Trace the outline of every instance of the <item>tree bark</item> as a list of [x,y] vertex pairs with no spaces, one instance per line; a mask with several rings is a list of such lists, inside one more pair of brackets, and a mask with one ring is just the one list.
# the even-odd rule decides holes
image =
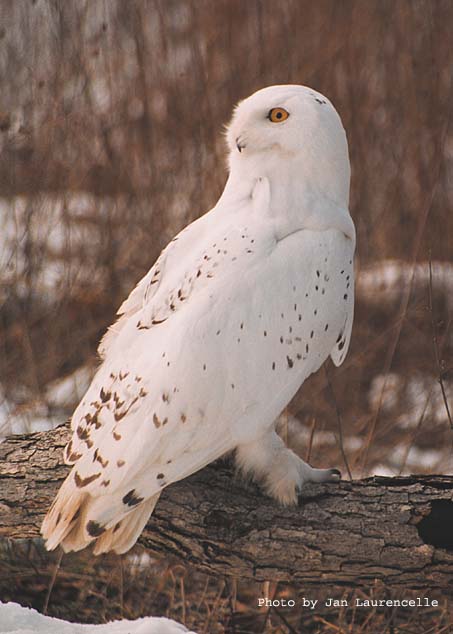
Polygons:
[[[368,585],[378,578],[390,586],[425,589],[451,587],[453,576],[453,477],[431,475],[390,478],[376,477],[358,481],[305,486],[299,507],[284,508],[262,495],[255,485],[243,483],[226,464],[215,464],[165,490],[139,541],[150,550],[179,556],[188,563],[217,575],[230,575],[258,580],[282,580],[306,586],[335,585],[357,586]],[[53,431],[10,438],[0,445],[0,536],[14,540],[38,537],[42,518],[69,469],[62,462],[62,450],[69,437],[68,427],[60,427]]]

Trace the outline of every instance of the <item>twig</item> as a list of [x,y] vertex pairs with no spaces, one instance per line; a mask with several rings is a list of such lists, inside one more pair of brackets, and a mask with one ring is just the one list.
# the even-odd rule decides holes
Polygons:
[[233,577],[231,580],[225,579],[225,582],[228,588],[228,604],[230,615],[228,623],[228,630],[232,634],[236,634],[236,621],[235,617],[237,596],[237,578]]
[[298,634],[298,633],[291,625],[283,615],[277,608],[273,606],[272,608],[271,608],[288,629],[289,633],[292,634]]
[[123,561],[123,557],[122,555],[118,555],[119,560],[120,584],[119,592],[120,600],[120,610],[121,618],[124,618],[124,580]]
[[184,579],[184,575],[182,575],[179,581],[181,598],[182,608],[182,619],[181,619],[183,624],[186,624],[186,599],[185,590]]
[[223,582],[213,604],[212,609],[209,614],[206,622],[204,625],[203,633],[208,634],[210,624],[212,619],[215,615],[221,601],[221,597],[223,592],[225,588],[225,582],[223,579]]
[[337,442],[340,448],[340,451],[350,480],[352,480],[352,474],[346,455],[344,448],[343,439],[342,423],[340,414],[337,402],[333,388],[328,371],[326,364],[325,367],[325,372],[327,381],[328,389],[329,389],[336,414],[338,427],[338,437]]
[[431,388],[425,401],[424,407],[411,438],[410,443],[406,447],[404,456],[401,462],[398,474],[400,477],[406,465],[410,451],[414,445],[417,435],[420,430],[423,423],[428,406],[431,400],[432,392],[432,388]]
[[43,615],[47,614],[47,611],[51,594],[55,583],[58,572],[60,567],[64,552],[65,551],[61,550],[58,559],[54,568],[49,586],[46,595],[43,607]]
[[315,430],[316,428],[317,420],[314,416],[312,419],[310,431],[310,436],[308,445],[307,450],[306,458],[306,462],[310,463],[311,454],[313,446]]
[[[261,630],[261,634],[265,634],[266,629],[268,620],[272,609],[272,606],[267,609],[264,620],[262,629]],[[272,604],[277,594],[278,587],[278,583],[277,581],[272,597],[271,602]],[[267,583],[267,588],[269,588],[270,584],[270,582],[265,582],[266,585]],[[269,594],[268,589],[265,594]]]
[[436,362],[439,374],[438,382],[439,382],[446,411],[451,430],[453,431],[453,423],[449,407],[446,393],[442,375],[442,365],[439,350],[437,328],[434,317],[432,283],[432,265],[431,250],[429,256],[429,306],[433,335],[433,344]]

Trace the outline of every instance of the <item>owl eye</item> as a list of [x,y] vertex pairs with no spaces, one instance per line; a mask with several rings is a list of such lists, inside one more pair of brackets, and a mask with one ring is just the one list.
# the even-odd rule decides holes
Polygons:
[[289,113],[283,108],[276,107],[278,108],[272,108],[269,112],[267,116],[268,119],[272,122],[277,123],[281,122],[285,120],[289,117]]

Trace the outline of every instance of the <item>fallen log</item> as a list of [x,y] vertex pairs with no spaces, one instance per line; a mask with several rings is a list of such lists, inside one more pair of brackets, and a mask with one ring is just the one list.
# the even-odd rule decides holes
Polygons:
[[[429,589],[435,587],[450,588],[453,581],[453,477],[437,475],[386,478],[380,477],[329,484],[306,485],[298,507],[284,508],[262,495],[257,487],[238,478],[226,463],[217,463],[166,489],[140,539],[141,544],[152,551],[180,556],[185,562],[216,575],[227,575],[258,580],[281,580],[305,586],[368,586],[378,579],[393,587]],[[68,427],[61,427],[52,431],[11,437],[0,445],[0,537],[14,540],[36,538],[44,515],[68,470],[62,461],[62,450],[69,437]]]

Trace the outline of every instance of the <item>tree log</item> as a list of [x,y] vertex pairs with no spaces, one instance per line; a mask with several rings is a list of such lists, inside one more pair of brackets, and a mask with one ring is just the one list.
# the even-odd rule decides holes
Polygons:
[[[335,585],[356,586],[369,585],[378,579],[391,586],[426,589],[435,587],[450,588],[453,580],[453,477],[433,475],[388,478],[376,477],[357,481],[305,486],[299,507],[284,508],[262,495],[255,485],[240,480],[226,464],[217,463],[166,489],[139,541],[150,550],[178,556],[186,562],[217,575],[230,575],[258,580],[281,580],[306,586]],[[16,540],[37,537],[43,516],[69,469],[62,463],[62,450],[69,437],[68,427],[61,427],[49,432],[11,437],[0,445],[0,537]]]

